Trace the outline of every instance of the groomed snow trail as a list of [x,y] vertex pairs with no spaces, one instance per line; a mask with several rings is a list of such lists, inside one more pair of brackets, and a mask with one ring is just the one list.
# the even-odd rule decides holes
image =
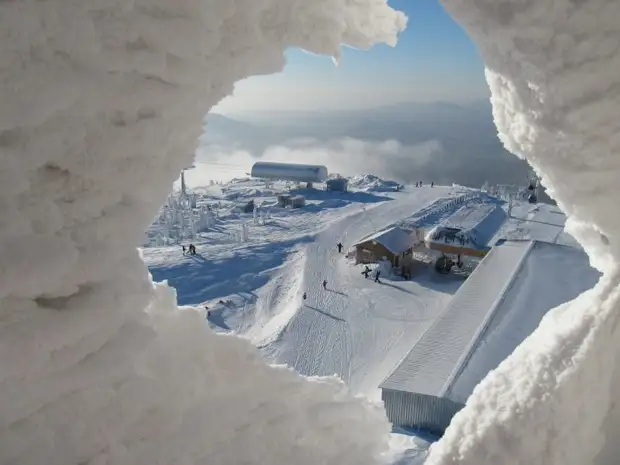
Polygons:
[[[447,302],[460,283],[450,279],[424,274],[409,282],[392,282],[383,278],[383,284],[373,283],[374,279],[364,279],[358,267],[354,267],[345,257],[345,251],[358,240],[380,229],[409,216],[437,199],[450,193],[450,188],[421,188],[395,196],[393,200],[369,207],[332,223],[328,228],[319,234],[314,242],[306,247],[305,254],[307,258],[304,268],[290,267],[287,271],[293,281],[298,279],[296,275],[302,274],[307,301],[302,302],[283,332],[273,343],[263,349],[269,358],[278,363],[286,363],[304,375],[340,375],[353,391],[373,395],[380,381],[408,350]],[[340,241],[346,246],[340,255],[335,246]],[[326,290],[321,286],[324,279],[328,282]]]

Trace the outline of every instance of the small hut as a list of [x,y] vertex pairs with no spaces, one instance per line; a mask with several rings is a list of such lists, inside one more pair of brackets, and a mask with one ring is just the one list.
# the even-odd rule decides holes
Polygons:
[[345,178],[333,178],[326,181],[326,190],[329,191],[345,193],[348,191],[348,180]]
[[305,197],[300,195],[299,195],[292,197],[290,200],[290,204],[291,208],[301,208],[305,206]]
[[282,208],[300,208],[305,206],[305,197],[300,195],[293,196],[289,194],[282,194],[278,196],[278,206]]
[[288,194],[282,194],[278,196],[278,207],[283,208],[285,208],[291,204],[292,195]]
[[363,263],[375,263],[385,257],[394,267],[408,267],[412,259],[412,249],[416,240],[408,232],[398,226],[394,226],[370,236],[355,244],[356,254],[356,264]]

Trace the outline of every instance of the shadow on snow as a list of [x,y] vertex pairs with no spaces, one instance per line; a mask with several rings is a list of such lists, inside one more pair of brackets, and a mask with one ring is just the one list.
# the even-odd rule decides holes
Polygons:
[[343,319],[335,316],[329,313],[319,309],[306,304],[304,306],[319,313],[337,321],[343,322],[347,321]]
[[253,291],[263,286],[269,281],[272,270],[282,265],[294,246],[312,241],[310,235],[288,241],[273,243],[266,243],[239,248],[223,253],[217,253],[212,256],[207,252],[193,256],[186,256],[178,262],[165,264],[157,264],[149,266],[150,271],[155,281],[168,281],[169,285],[175,288],[179,305],[194,305],[225,296],[235,294],[251,294],[246,300],[252,300]]

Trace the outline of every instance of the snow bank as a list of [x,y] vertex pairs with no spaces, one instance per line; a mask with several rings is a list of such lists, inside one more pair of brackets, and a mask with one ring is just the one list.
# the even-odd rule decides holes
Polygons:
[[488,68],[486,74],[491,89],[495,120],[502,139],[508,149],[526,158],[543,177],[543,184],[569,217],[568,228],[584,247],[593,264],[605,274],[595,289],[549,313],[534,334],[476,388],[466,407],[456,416],[442,441],[432,447],[428,464],[477,464],[579,465],[616,463],[620,452],[617,437],[620,430],[620,374],[617,357],[620,352],[620,329],[617,324],[620,308],[620,221],[615,213],[620,196],[620,157],[620,118],[620,2],[613,0],[492,0],[441,0],[446,8],[467,30],[477,43]]
[[401,185],[394,181],[384,180],[376,176],[367,174],[368,175],[358,175],[354,176],[349,179],[349,186],[361,191],[372,192],[393,192]]
[[286,369],[265,367],[247,341],[212,335],[196,311],[176,309],[174,293],[164,285],[153,285],[135,247],[183,168],[190,164],[204,113],[232,90],[233,83],[250,75],[280,71],[285,47],[297,47],[338,57],[340,42],[362,49],[380,41],[392,44],[406,21],[382,0],[121,0],[103,1],[19,0],[0,4],[0,257],[0,462],[30,464],[226,464],[259,463],[263,464],[368,463],[382,450],[389,427],[381,410],[348,396],[342,384],[332,379],[308,382]]

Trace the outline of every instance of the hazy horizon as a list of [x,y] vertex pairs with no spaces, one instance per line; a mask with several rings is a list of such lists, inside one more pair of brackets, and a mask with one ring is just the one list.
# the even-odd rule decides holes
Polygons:
[[488,97],[489,92],[484,75],[484,65],[472,41],[436,0],[388,0],[392,7],[405,13],[408,18],[408,26],[400,36],[397,47],[378,45],[366,51],[344,47],[339,65],[335,65],[330,57],[319,56],[295,49],[287,49],[285,69],[279,74],[252,77],[236,84],[234,94],[221,102],[214,109],[216,113],[235,115],[258,111],[317,110],[326,111],[360,109],[409,101],[422,102],[446,101],[460,103]]
[[526,163],[504,149],[498,137],[489,100],[480,100],[464,105],[446,102],[416,103],[409,102],[383,106],[370,110],[352,110],[330,111],[320,110],[285,112],[276,117],[267,112],[256,118],[235,118],[212,113],[205,118],[206,126],[196,160],[209,166],[204,173],[219,174],[218,180],[235,177],[249,172],[253,163],[258,160],[320,164],[328,166],[329,171],[343,175],[370,174],[408,184],[420,181],[449,185],[455,183],[472,187],[481,187],[484,183],[526,185],[531,169]]

